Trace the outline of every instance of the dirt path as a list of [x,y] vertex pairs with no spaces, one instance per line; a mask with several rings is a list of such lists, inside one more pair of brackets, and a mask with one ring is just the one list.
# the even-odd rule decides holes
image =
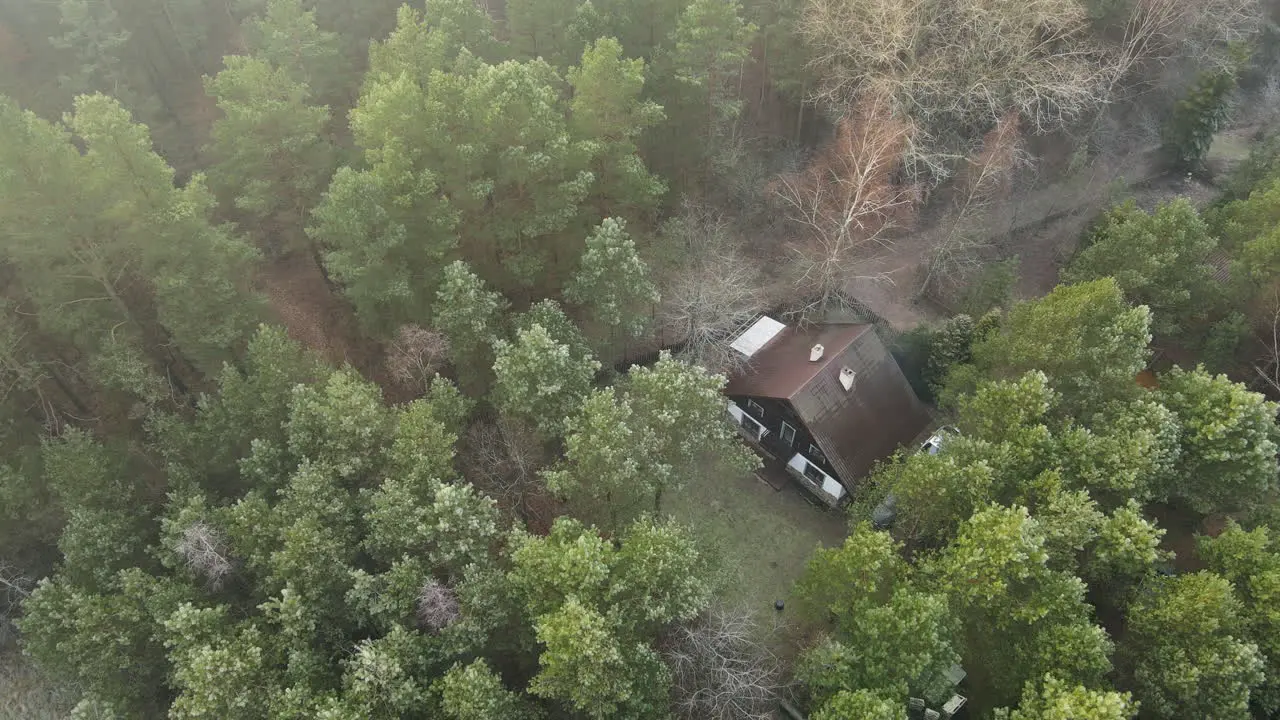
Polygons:
[[334,364],[353,362],[360,357],[355,351],[356,345],[348,329],[354,327],[354,319],[349,308],[331,293],[321,274],[311,259],[300,253],[265,263],[260,273],[260,284],[266,293],[271,310],[293,339],[316,351]]

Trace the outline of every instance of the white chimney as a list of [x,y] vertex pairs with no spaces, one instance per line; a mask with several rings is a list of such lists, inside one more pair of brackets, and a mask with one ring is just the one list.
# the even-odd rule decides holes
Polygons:
[[845,365],[841,370],[839,379],[841,384],[847,392],[853,389],[856,377],[856,372]]
[[816,362],[822,358],[824,351],[824,346],[821,344],[815,344],[811,349],[809,360],[811,362]]

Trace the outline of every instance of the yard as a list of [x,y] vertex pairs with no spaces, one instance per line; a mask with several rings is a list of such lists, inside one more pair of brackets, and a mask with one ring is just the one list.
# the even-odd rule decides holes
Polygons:
[[845,517],[839,510],[825,511],[809,502],[799,487],[792,483],[777,491],[751,474],[737,479],[710,479],[692,484],[673,496],[669,506],[678,520],[691,527],[701,540],[715,553],[722,587],[720,597],[728,606],[745,606],[763,619],[775,616],[774,603],[780,598],[788,603],[783,617],[792,623],[796,620],[791,589],[815,547],[820,544],[830,547],[840,544],[847,533]]

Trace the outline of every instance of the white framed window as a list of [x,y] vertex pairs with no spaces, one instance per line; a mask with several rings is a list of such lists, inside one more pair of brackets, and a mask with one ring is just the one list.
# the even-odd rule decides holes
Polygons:
[[814,444],[810,444],[808,450],[809,456],[819,462],[825,461],[825,457],[820,448]]
[[803,473],[805,477],[816,483],[822,483],[827,476],[815,465],[811,463],[806,463]]
[[796,435],[796,429],[785,421],[781,423],[780,436],[781,440],[789,446],[793,446]]
[[749,411],[760,417],[764,417],[764,410],[762,406],[754,400],[748,399],[747,402],[747,407]]

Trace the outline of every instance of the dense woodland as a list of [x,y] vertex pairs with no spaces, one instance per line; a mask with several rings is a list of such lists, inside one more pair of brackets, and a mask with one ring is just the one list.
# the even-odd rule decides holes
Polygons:
[[[1243,719],[1280,717],[1280,426],[1280,10],[1258,0],[414,0],[0,0],[0,716],[19,718],[765,719],[787,706],[813,720],[905,720],[909,698],[947,694],[946,670],[963,665],[969,717],[1011,720]],[[903,449],[854,490],[843,544],[814,548],[783,610],[745,606],[725,585],[724,548],[673,514],[685,488],[721,485],[758,467],[723,412],[731,333],[763,311],[797,324],[837,318],[876,322],[918,392],[959,435],[934,456]],[[1076,178],[1086,187],[1070,212],[1089,217],[1058,256],[1030,244],[1018,228],[1049,226]],[[1109,161],[1207,191],[1142,202]],[[898,507],[891,531],[870,525],[871,510],[892,492]],[[1229,134],[1250,146],[1225,165],[1212,150]]]

